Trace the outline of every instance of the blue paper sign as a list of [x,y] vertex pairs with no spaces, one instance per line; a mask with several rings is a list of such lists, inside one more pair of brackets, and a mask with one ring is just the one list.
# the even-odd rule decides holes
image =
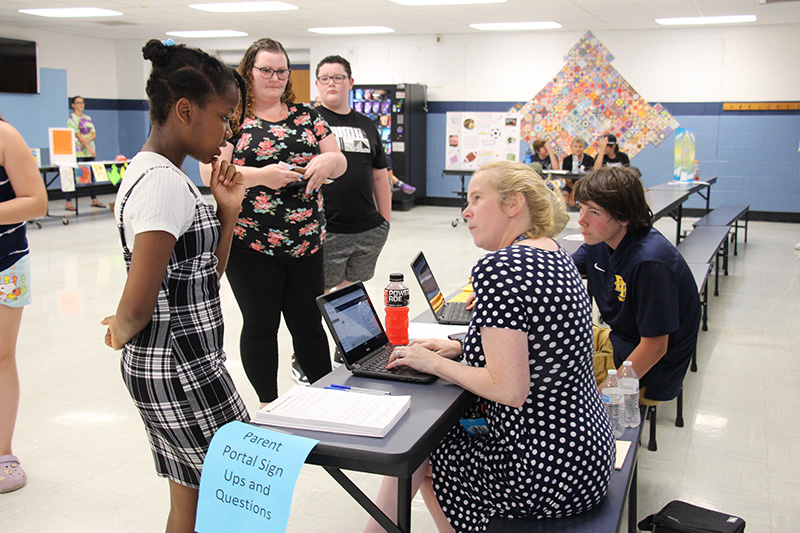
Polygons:
[[199,533],[218,533],[223,531],[252,532],[286,531],[294,488],[301,468],[311,450],[319,441],[275,431],[235,421],[225,425],[216,433],[211,442],[204,462],[200,485],[195,530]]

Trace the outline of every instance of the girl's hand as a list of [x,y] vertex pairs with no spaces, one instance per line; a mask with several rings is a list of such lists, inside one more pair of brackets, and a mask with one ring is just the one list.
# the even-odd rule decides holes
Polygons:
[[116,315],[111,315],[104,318],[101,322],[102,325],[108,326],[105,334],[104,341],[106,345],[116,350],[122,349],[125,343],[116,338],[114,332],[116,324]]
[[244,178],[234,165],[225,160],[221,160],[216,157],[212,161],[212,170],[209,183],[212,193],[217,203],[220,207],[238,210],[241,206],[245,191]]
[[324,153],[313,158],[306,167],[304,178],[307,179],[306,194],[310,194],[318,190],[333,173],[337,165],[336,159],[334,154]]
[[284,168],[278,164],[270,164],[261,169],[263,178],[258,181],[271,189],[276,190],[280,189],[288,184],[302,180],[304,178],[298,173]]
[[395,349],[390,357],[389,362],[386,366],[387,370],[393,368],[400,366],[406,366],[427,374],[435,374],[434,369],[436,361],[440,356],[418,343]]

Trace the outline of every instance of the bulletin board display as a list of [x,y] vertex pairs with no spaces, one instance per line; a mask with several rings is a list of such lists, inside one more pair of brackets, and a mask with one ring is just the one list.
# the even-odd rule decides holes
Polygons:
[[447,112],[446,117],[446,153],[445,170],[474,170],[487,163],[503,160],[515,161],[519,160],[520,125],[521,121],[518,113],[470,112]]

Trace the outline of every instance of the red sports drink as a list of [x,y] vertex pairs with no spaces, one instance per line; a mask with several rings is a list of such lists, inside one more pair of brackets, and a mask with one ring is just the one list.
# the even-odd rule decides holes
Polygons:
[[404,285],[404,277],[402,273],[392,273],[390,276],[390,282],[386,287],[384,292],[385,316],[385,327],[387,336],[391,345],[405,345],[409,343],[408,328],[409,321],[408,316],[409,289]]

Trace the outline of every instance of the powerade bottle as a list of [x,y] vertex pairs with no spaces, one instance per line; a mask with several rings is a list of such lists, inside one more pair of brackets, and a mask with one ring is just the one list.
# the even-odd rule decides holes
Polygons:
[[393,345],[407,345],[409,342],[408,329],[409,321],[408,314],[409,290],[404,284],[404,277],[402,273],[392,273],[390,276],[390,282],[386,287],[384,292],[385,316],[385,326],[386,332],[389,342]]

